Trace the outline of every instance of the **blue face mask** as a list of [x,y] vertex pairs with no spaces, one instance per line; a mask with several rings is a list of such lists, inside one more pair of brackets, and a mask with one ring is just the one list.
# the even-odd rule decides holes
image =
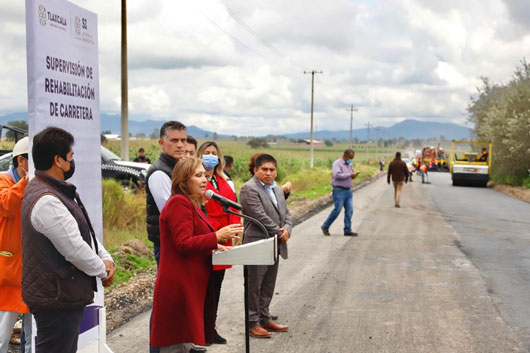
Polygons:
[[347,159],[346,162],[347,164],[351,164],[353,160],[354,159],[349,158],[351,159]]
[[213,155],[203,155],[202,158],[202,162],[205,169],[208,170],[214,169],[219,163],[219,159],[217,156]]

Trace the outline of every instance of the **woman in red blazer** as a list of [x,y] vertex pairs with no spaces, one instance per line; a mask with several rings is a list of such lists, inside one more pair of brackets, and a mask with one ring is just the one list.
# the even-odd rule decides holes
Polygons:
[[226,248],[218,243],[228,241],[242,232],[242,227],[238,225],[228,226],[215,231],[200,208],[203,203],[207,183],[205,170],[202,165],[202,161],[196,158],[190,158],[180,161],[172,174],[172,196],[166,203],[160,216],[161,257],[155,287],[154,296],[150,345],[156,347],[169,347],[188,352],[205,351],[194,347],[193,344],[204,345],[204,306],[207,288],[212,266],[211,255],[213,250]]
[[[211,140],[202,144],[197,151],[197,157],[201,158],[207,175],[208,182],[207,189],[235,202],[236,198],[235,192],[227,182],[228,178],[224,172],[224,159],[217,144]],[[226,269],[232,266],[213,266],[213,271],[211,279],[215,293],[215,301],[210,301],[205,303],[205,336],[206,344],[209,345],[213,343],[222,344],[226,344],[226,339],[219,335],[215,325],[222,283]],[[240,217],[224,212],[222,206],[214,200],[208,200],[206,204],[207,215],[211,225],[216,230],[231,224],[240,224]],[[232,241],[230,240],[221,244],[227,246],[232,246]]]

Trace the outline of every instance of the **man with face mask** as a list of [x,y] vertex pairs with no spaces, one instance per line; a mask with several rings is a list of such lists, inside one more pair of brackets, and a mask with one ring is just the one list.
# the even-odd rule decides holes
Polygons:
[[22,244],[23,248],[22,287],[22,297],[36,320],[38,341],[36,347],[37,351],[71,353],[76,352],[79,332],[85,306],[93,302],[94,294],[97,290],[96,277],[101,278],[103,286],[112,285],[114,273],[114,264],[110,255],[96,237],[89,218],[74,185],[66,181],[74,174],[75,168],[72,147],[74,143],[74,137],[66,131],[55,127],[50,127],[35,135],[33,140],[32,153],[36,176],[28,183],[22,205]]
[[355,153],[352,149],[346,149],[343,156],[334,162],[332,168],[332,183],[333,189],[332,193],[334,204],[334,208],[329,215],[321,227],[323,234],[327,236],[330,236],[329,228],[338,216],[343,206],[345,210],[344,221],[344,236],[357,236],[359,235],[351,230],[351,220],[353,213],[353,194],[351,189],[352,185],[352,180],[357,177],[359,173],[355,173],[352,165]]
[[14,325],[17,320],[19,313],[23,314],[23,325],[26,341],[21,343],[27,353],[31,353],[31,315],[26,304],[22,301],[21,287],[22,255],[21,222],[20,217],[23,197],[28,181],[28,137],[24,137],[15,144],[13,151],[13,167],[6,172],[0,174],[0,353],[6,353]]

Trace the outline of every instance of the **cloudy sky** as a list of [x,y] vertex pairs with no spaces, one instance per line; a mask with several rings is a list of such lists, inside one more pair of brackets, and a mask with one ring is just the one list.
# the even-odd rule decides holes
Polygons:
[[[322,70],[323,74],[315,75],[315,125],[318,130],[340,130],[349,128],[349,104],[359,109],[354,114],[354,128],[361,128],[368,122],[376,126],[388,126],[407,118],[465,124],[469,98],[481,84],[480,77],[486,76],[496,83],[506,83],[522,58],[530,53],[530,5],[527,0],[196,0],[135,0],[128,2],[129,78],[130,113],[133,119],[177,119],[187,124],[226,134],[251,135],[305,131],[309,130],[311,77],[303,71]],[[0,6],[0,114],[27,110],[24,0],[3,1]],[[100,98],[102,112],[120,113],[120,0],[73,0],[74,3],[98,14],[99,28]]]

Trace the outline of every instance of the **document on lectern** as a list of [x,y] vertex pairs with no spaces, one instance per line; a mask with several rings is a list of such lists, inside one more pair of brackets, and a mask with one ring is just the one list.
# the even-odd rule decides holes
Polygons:
[[277,236],[238,246],[226,251],[217,251],[212,256],[212,261],[213,265],[274,265],[277,259]]

